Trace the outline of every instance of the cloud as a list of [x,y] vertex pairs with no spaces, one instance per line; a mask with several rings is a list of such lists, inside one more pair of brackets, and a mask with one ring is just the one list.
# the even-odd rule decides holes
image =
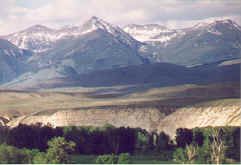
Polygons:
[[40,0],[36,1],[30,0],[9,0],[1,2],[0,19],[0,35],[23,29],[35,24],[42,24],[53,27],[61,26],[67,24],[81,24],[92,16],[97,16],[102,18],[107,21],[117,25],[122,25],[134,23],[140,24],[153,23],[159,23],[173,27],[182,27],[189,26],[199,21],[217,18],[231,18],[235,20],[241,25],[241,1],[235,0],[80,0]]

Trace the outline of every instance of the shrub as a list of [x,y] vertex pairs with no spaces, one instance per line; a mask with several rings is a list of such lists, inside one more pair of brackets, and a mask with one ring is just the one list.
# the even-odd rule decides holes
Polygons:
[[128,153],[121,153],[118,158],[118,164],[130,164],[131,162],[130,158],[130,154]]
[[128,153],[122,153],[119,155],[113,155],[115,154],[107,155],[101,155],[97,157],[96,162],[98,164],[130,164],[131,162],[130,158],[130,154]]
[[48,162],[46,153],[42,152],[38,152],[40,153],[37,153],[33,159],[33,163],[36,164],[46,164],[50,163]]
[[181,163],[182,164],[186,162],[186,158],[187,159],[185,154],[183,148],[177,148],[175,152],[173,154],[173,160],[178,163]]
[[109,155],[101,155],[97,157],[96,162],[98,164],[117,164],[118,160],[118,156],[117,156],[113,154]]
[[186,163],[193,164],[195,162],[197,154],[197,149],[199,149],[195,146],[191,144],[192,145],[186,145],[185,149],[181,148],[178,148],[174,153],[173,158],[174,156],[174,161],[176,161],[178,163]]

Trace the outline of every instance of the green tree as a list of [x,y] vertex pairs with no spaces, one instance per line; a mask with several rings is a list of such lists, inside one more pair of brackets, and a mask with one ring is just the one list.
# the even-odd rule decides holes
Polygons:
[[15,147],[4,144],[3,144],[1,145],[0,146],[0,164],[16,164],[25,163],[24,161],[26,156],[25,156],[24,152],[23,152],[19,149]]
[[27,164],[33,164],[34,162],[34,158],[40,151],[37,149],[30,150],[25,148],[26,149],[21,150],[24,152],[25,156],[24,163]]
[[70,155],[69,154],[74,151],[75,145],[77,145],[73,142],[72,141],[68,142],[62,137],[55,137],[49,141],[48,144],[49,147],[47,151],[47,159],[49,163],[53,163],[57,164],[62,163],[70,163],[71,159]]

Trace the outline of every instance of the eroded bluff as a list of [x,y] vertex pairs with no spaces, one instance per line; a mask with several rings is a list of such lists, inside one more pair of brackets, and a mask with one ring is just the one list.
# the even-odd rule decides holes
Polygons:
[[125,126],[126,127],[128,126],[133,128],[137,128],[137,127],[145,129],[149,131],[155,131],[158,125],[165,116],[160,110],[156,109],[145,109],[137,110],[139,109],[125,110],[119,110],[91,109],[86,110],[72,110],[58,111],[51,114],[35,114],[26,116],[22,116],[8,123],[8,125],[12,127],[16,126],[20,123],[25,124],[29,124],[42,123],[46,125],[49,124],[55,127],[58,126],[103,126],[108,123],[117,127]]
[[179,109],[179,110],[167,116],[162,120],[161,121],[158,126],[158,132],[162,131],[169,135],[171,138],[175,138],[176,129],[181,128],[186,128],[191,129],[197,127],[218,126],[240,126],[241,124],[241,110],[240,101],[239,99],[237,100],[233,100],[229,103],[221,102],[223,101],[214,102],[210,104],[204,105],[203,104],[199,105],[191,106]]
[[128,109],[124,110],[102,109],[74,110],[57,111],[36,113],[31,115],[22,116],[14,120],[9,122],[8,125],[12,127],[16,126],[20,123],[25,124],[33,124],[37,123],[50,124],[54,126],[102,126],[108,123],[117,127],[126,126],[124,127],[140,128],[145,129],[150,132],[153,131],[161,132],[162,131],[168,134],[171,138],[175,138],[175,133],[177,128],[190,128],[212,126],[240,126],[241,122],[240,116],[241,114],[240,99],[236,99],[232,100],[224,100],[208,103],[196,105],[189,106],[177,109],[174,113],[168,114],[164,113],[162,109],[155,108],[149,109]]

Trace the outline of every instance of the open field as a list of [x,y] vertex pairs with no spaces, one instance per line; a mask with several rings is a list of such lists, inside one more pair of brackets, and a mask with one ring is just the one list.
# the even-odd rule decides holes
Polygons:
[[156,108],[163,106],[178,108],[196,103],[228,98],[239,98],[240,94],[240,83],[222,83],[220,84],[198,85],[187,85],[159,88],[161,87],[137,86],[106,88],[61,88],[49,90],[35,91],[24,91],[4,90],[0,90],[0,116],[11,119],[22,115],[43,112],[55,112],[61,110],[90,109],[113,109],[142,108]]

